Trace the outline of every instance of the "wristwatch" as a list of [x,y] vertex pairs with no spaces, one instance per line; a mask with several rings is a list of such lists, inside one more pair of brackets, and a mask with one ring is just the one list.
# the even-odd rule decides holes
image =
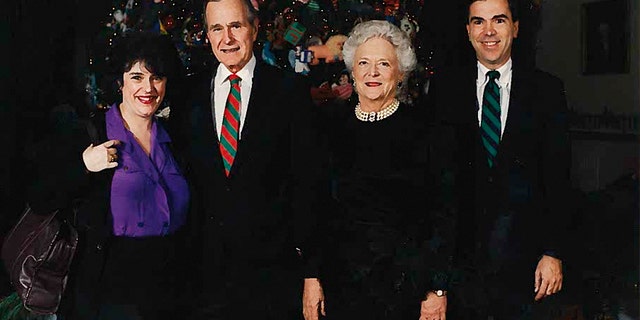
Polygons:
[[432,291],[437,297],[441,297],[446,296],[446,291],[442,290],[434,290]]

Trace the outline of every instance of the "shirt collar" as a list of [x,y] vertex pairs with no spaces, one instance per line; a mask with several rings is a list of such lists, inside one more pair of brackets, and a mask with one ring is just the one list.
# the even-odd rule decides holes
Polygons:
[[[112,140],[117,140],[125,142],[128,141],[127,129],[125,128],[123,119],[120,112],[118,104],[113,104],[106,113],[106,118],[105,118],[107,129],[108,138]],[[165,129],[157,122],[154,115],[152,121],[151,135],[153,136],[158,143],[167,143],[172,141]],[[129,143],[125,143],[123,147],[127,152],[132,153],[132,145]]]
[[[257,61],[254,54],[251,58],[243,68],[236,73],[242,80],[243,83],[247,84],[251,84],[254,71]],[[222,63],[218,66],[215,78],[214,83],[218,86],[222,85],[227,79],[231,73]]]
[[152,136],[155,132],[157,144],[158,143],[167,143],[171,142],[171,138],[167,132],[155,116],[154,117],[152,125]]
[[[511,57],[506,63],[496,70],[500,73],[500,77],[497,82],[501,85],[510,85],[512,74],[512,65],[513,63]],[[487,82],[486,73],[491,70],[489,69],[478,61],[477,63],[478,69],[477,79],[479,84],[483,84]]]
[[106,113],[105,117],[106,127],[107,125],[108,138],[122,141],[126,139],[126,131],[119,108],[119,104],[113,104]]

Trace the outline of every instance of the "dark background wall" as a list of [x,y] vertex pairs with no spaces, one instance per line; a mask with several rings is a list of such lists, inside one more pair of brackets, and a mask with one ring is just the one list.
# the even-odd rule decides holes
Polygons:
[[49,110],[57,105],[66,104],[75,105],[84,98],[81,72],[86,62],[86,45],[98,29],[97,22],[104,18],[105,13],[109,12],[107,0],[94,2],[65,0],[55,1],[47,0],[43,1],[9,0],[2,3],[0,28],[4,57],[1,63],[2,96],[0,100],[0,119],[3,156],[1,157],[0,192],[3,213],[0,217],[0,235],[13,221],[11,216],[22,204],[22,191],[23,183],[28,177],[28,172],[24,172],[22,157],[26,146],[46,135]]
[[[80,69],[78,63],[87,59],[78,59],[82,46],[96,29],[95,21],[107,11],[102,1],[93,2],[64,0],[56,1],[47,0],[41,1],[11,0],[2,2],[0,13],[0,39],[4,53],[0,63],[0,171],[0,241],[13,224],[23,208],[25,182],[30,178],[28,170],[24,165],[24,155],[29,145],[47,135],[49,111],[55,106],[62,104],[75,104],[82,96],[82,87],[79,83],[78,73]],[[0,273],[0,297],[9,289],[2,269]],[[51,170],[55,170],[55,164],[51,163]]]
[[[565,80],[567,88],[570,105],[578,110],[600,113],[605,107],[619,113],[640,113],[640,0],[615,0],[609,3],[598,0],[564,0],[562,1],[547,1],[543,9],[538,55],[538,63],[545,68],[553,70]],[[591,31],[590,22],[584,12],[588,5],[598,5],[605,4],[598,8],[602,13],[590,18],[601,19],[606,23],[609,15],[615,15],[614,21],[620,21],[620,29],[611,29],[614,33],[610,35],[611,47],[614,48],[616,43],[625,43],[628,72],[619,72],[583,73],[583,55],[587,45],[585,37],[597,38],[597,34]],[[624,9],[622,13],[608,13],[606,8],[618,5]]]

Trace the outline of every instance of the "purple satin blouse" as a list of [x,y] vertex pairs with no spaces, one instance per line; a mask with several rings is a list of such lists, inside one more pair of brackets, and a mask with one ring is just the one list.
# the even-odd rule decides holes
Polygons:
[[115,139],[121,142],[118,148],[118,166],[115,170],[112,181],[110,201],[114,235],[118,236],[139,237],[167,235],[174,232],[185,223],[190,194],[187,183],[170,151],[169,145],[171,139],[160,123],[154,119],[152,124],[151,139],[151,153],[148,157],[130,131],[125,128],[118,105],[114,105],[106,112],[106,128],[108,139]]

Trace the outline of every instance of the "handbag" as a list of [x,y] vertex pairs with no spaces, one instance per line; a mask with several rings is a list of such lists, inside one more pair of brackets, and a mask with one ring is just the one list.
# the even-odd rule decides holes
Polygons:
[[26,309],[36,314],[53,314],[57,311],[65,289],[71,265],[78,243],[78,233],[70,222],[56,218],[60,211],[59,209],[44,215],[35,214],[28,204],[25,210],[17,223],[8,234],[3,242],[1,255],[11,283]]
[[[34,314],[55,314],[59,307],[67,282],[69,273],[78,244],[78,232],[71,222],[58,216],[62,214],[61,210],[57,209],[44,215],[35,213],[27,203],[24,212],[16,224],[7,235],[2,245],[1,257],[3,261],[11,283],[22,302],[24,308]],[[93,144],[97,146],[99,139],[99,132],[91,119],[78,119],[78,124],[84,126]],[[77,209],[82,199],[75,199],[69,207],[75,217]]]
[[[44,215],[35,213],[27,203],[24,212],[16,224],[6,236],[2,245],[1,255],[11,283],[20,298],[25,309],[34,314],[55,314],[58,310],[62,296],[66,287],[72,262],[78,246],[78,232],[71,222],[61,217],[64,210],[57,209]],[[91,114],[89,119],[78,119],[78,124],[85,127],[93,145],[99,144],[99,135],[97,127],[91,119],[96,114]],[[74,220],[80,203],[84,199],[74,199],[68,209],[72,211]]]

